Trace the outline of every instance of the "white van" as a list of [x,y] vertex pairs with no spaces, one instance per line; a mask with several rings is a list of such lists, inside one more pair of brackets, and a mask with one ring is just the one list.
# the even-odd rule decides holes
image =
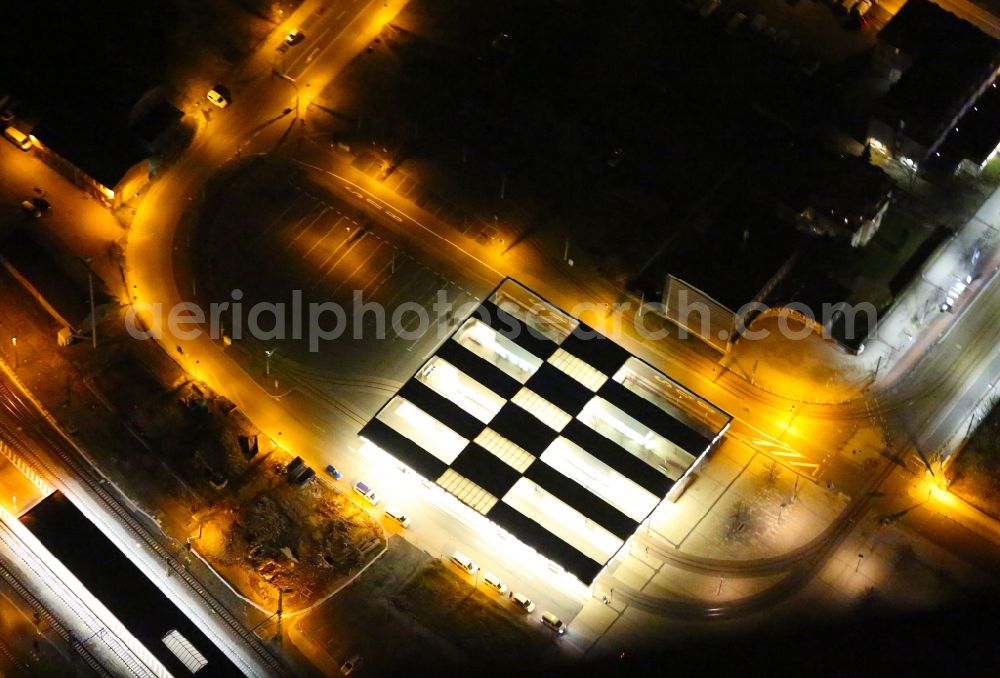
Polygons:
[[555,615],[550,612],[543,612],[541,618],[541,623],[546,626],[547,626],[559,635],[564,635],[566,631],[566,625]]
[[455,551],[450,558],[452,562],[467,574],[472,575],[478,572],[479,568],[470,558],[459,551]]
[[4,136],[10,141],[23,151],[27,151],[31,149],[32,143],[30,137],[16,128],[11,126],[7,126],[4,131]]
[[410,521],[408,517],[396,506],[389,504],[384,509],[384,514],[404,528],[408,528]]
[[364,498],[371,506],[375,506],[379,503],[380,499],[373,489],[372,489],[363,482],[359,481],[354,484],[353,488],[356,493]]
[[505,594],[507,591],[507,587],[498,576],[491,572],[486,572],[483,576],[483,583],[488,587],[501,594]]

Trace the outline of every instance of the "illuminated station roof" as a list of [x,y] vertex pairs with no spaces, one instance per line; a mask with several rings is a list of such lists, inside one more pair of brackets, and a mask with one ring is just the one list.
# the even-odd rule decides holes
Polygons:
[[477,308],[364,427],[361,436],[444,489],[549,560],[588,585],[676,484],[711,447],[728,425],[730,417],[581,322],[569,316],[514,281],[506,280]]

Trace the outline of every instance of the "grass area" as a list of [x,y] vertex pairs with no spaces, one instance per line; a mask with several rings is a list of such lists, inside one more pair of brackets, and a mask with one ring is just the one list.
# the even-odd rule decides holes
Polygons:
[[896,274],[915,252],[930,232],[915,215],[892,206],[884,217],[883,222],[872,241],[862,250],[852,250],[850,260],[843,262],[843,282],[852,284],[851,302],[858,303],[868,301],[880,308],[891,302],[892,296],[889,283]]
[[991,160],[982,171],[980,176],[982,180],[991,185],[996,185],[1000,184],[1000,155]]
[[[552,635],[514,608],[506,598],[473,591],[471,581],[398,536],[392,536],[387,553],[368,568],[360,578],[297,624],[310,643],[326,657],[325,665],[335,666],[354,653],[365,657],[366,672],[372,675],[442,675],[475,670],[477,675],[508,671],[518,666],[545,666],[547,659],[556,660]],[[385,652],[386,639],[391,639],[392,652]],[[369,631],[378,628],[377,635]]]
[[513,616],[509,601],[499,596],[480,589],[474,589],[471,578],[457,576],[452,568],[436,559],[426,564],[392,599],[392,604],[404,614],[411,615],[420,623],[438,634],[448,637],[458,646],[473,656],[491,656],[502,662],[516,660],[510,653],[515,648],[518,656],[532,656],[543,651],[551,642],[551,634],[541,629],[532,629]]
[[967,501],[993,517],[1000,519],[1000,408],[993,407],[963,448],[949,469],[950,489]]

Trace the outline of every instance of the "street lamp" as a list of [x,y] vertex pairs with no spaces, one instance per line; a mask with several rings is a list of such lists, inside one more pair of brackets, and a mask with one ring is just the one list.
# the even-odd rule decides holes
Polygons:
[[858,572],[861,564],[864,558],[864,554],[863,553],[859,553],[858,555],[858,559],[856,567],[856,573]]
[[264,351],[266,359],[266,375],[269,376],[270,374],[269,366],[270,364],[270,360],[274,353],[276,352],[277,348],[274,348],[269,351],[267,350]]
[[16,370],[18,367],[18,358],[17,341],[17,337],[13,335],[12,339],[12,343],[14,356],[14,369]]

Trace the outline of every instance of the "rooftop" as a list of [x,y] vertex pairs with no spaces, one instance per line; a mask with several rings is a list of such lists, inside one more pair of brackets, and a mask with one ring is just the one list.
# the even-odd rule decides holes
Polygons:
[[163,80],[171,32],[177,29],[179,18],[173,4],[167,0],[152,0],[141,5],[120,0],[103,1],[98,12],[89,3],[69,3],[58,0],[36,0],[18,7],[17,20],[0,23],[0,61],[5,65],[0,90],[8,91],[21,102],[18,125],[35,134],[40,141],[108,187],[113,187],[128,168],[146,156],[137,139],[129,131],[129,112],[145,93]]
[[729,424],[730,416],[684,388],[588,326],[567,315],[514,281],[507,280],[495,290],[361,431],[361,436],[426,478],[432,480],[506,532],[588,585],[678,482],[710,448]]
[[941,155],[931,159],[930,164],[946,171],[953,170],[957,163],[964,159],[972,160],[976,165],[982,165],[1000,144],[1000,127],[996,124],[1000,117],[1000,84],[994,82],[965,114],[957,125],[958,130],[950,133],[939,150]]
[[891,89],[883,103],[883,115],[906,123],[907,136],[926,145],[933,143],[941,126],[949,115],[992,71],[1000,54],[1000,43],[971,24],[927,0],[908,0],[901,10],[892,18],[879,35],[880,40],[913,57],[913,63]]

